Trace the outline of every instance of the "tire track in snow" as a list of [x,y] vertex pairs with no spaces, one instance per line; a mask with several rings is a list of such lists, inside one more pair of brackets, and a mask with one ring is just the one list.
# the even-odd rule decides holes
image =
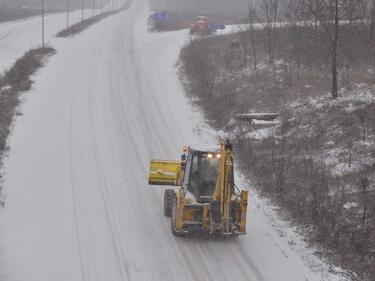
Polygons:
[[[91,146],[92,146],[94,154],[93,155],[95,159],[95,164],[97,168],[99,174],[98,175],[100,182],[101,192],[103,201],[105,208],[106,216],[109,224],[109,228],[112,240],[112,244],[115,252],[121,275],[122,280],[131,280],[130,270],[128,267],[128,263],[125,258],[121,245],[119,243],[119,237],[120,237],[117,224],[114,219],[115,215],[113,210],[111,201],[109,188],[100,156],[97,146],[98,146],[97,136],[95,126],[92,118],[90,123],[90,127],[92,138]],[[90,115],[94,116],[92,111]],[[92,103],[90,106],[92,110]]]
[[27,32],[28,28],[29,27],[25,24],[18,24],[15,29],[11,31],[0,39],[0,49],[8,46],[20,38]]
[[[119,231],[118,222],[116,218],[116,215],[113,209],[113,201],[111,198],[111,193],[103,164],[103,160],[101,159],[100,152],[98,148],[99,144],[96,126],[95,117],[99,116],[95,109],[92,94],[96,91],[92,90],[89,90],[88,104],[89,116],[89,123],[91,138],[91,147],[93,151],[93,156],[95,160],[95,164],[98,174],[100,191],[104,206],[106,218],[108,223],[111,237],[111,241],[116,257],[121,278],[123,281],[127,280],[128,281],[132,280],[128,261],[126,259],[121,242],[121,236]],[[96,48],[94,53],[100,52],[100,42],[96,42]],[[93,65],[89,69],[95,69],[94,61],[92,61]],[[90,82],[91,77],[90,75],[88,80],[89,84],[89,89],[91,85]]]
[[76,135],[75,137],[74,126],[75,122],[74,118],[74,106],[76,103],[76,96],[73,94],[70,109],[69,135],[70,143],[70,149],[69,149],[71,153],[70,158],[70,164],[71,184],[71,188],[73,200],[74,217],[76,237],[78,246],[79,264],[81,276],[81,281],[89,281],[87,277],[88,273],[87,267],[85,264],[85,259],[83,253],[84,252],[83,247],[83,241],[81,233],[79,221],[78,200],[78,195],[76,191],[76,185],[77,179],[76,172],[74,168],[76,161],[76,153],[73,148],[76,147],[75,143]]
[[19,23],[14,27],[10,30],[9,30],[4,34],[0,36],[0,42],[2,41],[11,35],[15,33],[14,32],[24,23],[21,22]]

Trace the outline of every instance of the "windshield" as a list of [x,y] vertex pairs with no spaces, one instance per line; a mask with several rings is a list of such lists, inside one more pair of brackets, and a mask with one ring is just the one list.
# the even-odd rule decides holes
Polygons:
[[215,189],[218,174],[219,162],[219,158],[212,158],[202,157],[202,155],[196,155],[193,159],[192,167],[189,184],[190,190],[194,195],[199,196],[212,196]]

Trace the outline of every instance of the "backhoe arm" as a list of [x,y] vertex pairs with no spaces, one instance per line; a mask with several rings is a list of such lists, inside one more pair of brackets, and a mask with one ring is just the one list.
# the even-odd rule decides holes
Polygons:
[[218,177],[215,190],[213,196],[214,201],[220,202],[220,213],[222,221],[222,226],[225,232],[230,232],[229,225],[231,198],[234,191],[234,186],[233,163],[232,146],[228,141],[225,143],[221,143],[221,154],[219,170]]

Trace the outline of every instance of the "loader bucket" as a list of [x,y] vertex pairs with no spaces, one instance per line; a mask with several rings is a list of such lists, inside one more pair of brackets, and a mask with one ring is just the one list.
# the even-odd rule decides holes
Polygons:
[[179,161],[152,160],[150,163],[149,185],[162,185],[177,186],[181,185],[182,175],[182,171],[181,162]]

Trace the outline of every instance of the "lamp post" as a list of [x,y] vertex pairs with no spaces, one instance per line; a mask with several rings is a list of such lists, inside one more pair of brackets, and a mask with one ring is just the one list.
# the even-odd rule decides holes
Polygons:
[[67,12],[66,25],[66,29],[70,28],[69,27],[69,19],[70,5],[69,0],[67,0]]
[[95,0],[92,0],[92,15],[94,18],[95,12]]
[[85,20],[84,19],[84,0],[82,0],[81,3],[82,8],[81,15],[81,21]]
[[44,0],[42,0],[42,46],[43,50],[45,46],[45,29],[44,14]]

